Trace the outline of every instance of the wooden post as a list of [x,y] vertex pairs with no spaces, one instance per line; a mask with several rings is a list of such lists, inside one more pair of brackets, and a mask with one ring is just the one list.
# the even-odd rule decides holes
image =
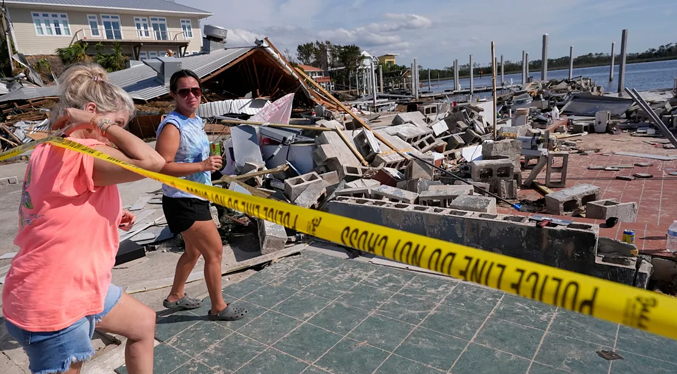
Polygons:
[[573,79],[573,74],[574,56],[574,47],[572,46],[570,46],[570,57],[569,76],[569,80]]
[[611,62],[610,69],[609,82],[613,82],[614,70],[615,50],[615,42],[612,42],[611,51]]
[[492,66],[492,81],[493,103],[493,111],[494,113],[493,117],[494,137],[494,141],[498,140],[497,139],[497,115],[496,111],[497,103],[497,83],[496,85],[497,77],[497,67],[495,55],[495,44],[492,40],[491,44]]
[[13,74],[15,67],[12,56],[13,56],[13,51],[11,45],[11,41],[10,34],[8,31],[6,18],[6,14],[3,8],[3,12],[0,15],[2,19],[2,24],[3,32],[5,35],[9,57],[10,66]]
[[624,29],[622,33],[620,63],[619,71],[619,75],[618,96],[621,97],[623,96],[624,88],[624,83],[626,63],[627,44],[628,30]]

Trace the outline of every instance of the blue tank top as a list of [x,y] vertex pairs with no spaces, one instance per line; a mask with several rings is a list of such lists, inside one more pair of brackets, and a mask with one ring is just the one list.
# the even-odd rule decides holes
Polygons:
[[[157,129],[156,136],[160,134],[165,125],[169,123],[177,127],[180,133],[180,144],[173,162],[182,163],[195,163],[205,161],[209,156],[209,141],[207,135],[204,130],[204,126],[201,117],[189,118],[175,111],[166,116],[164,120]],[[162,189],[165,196],[175,198],[195,198],[205,200],[200,197],[178,190],[163,183]],[[186,176],[180,178],[211,186],[211,173],[206,171]]]

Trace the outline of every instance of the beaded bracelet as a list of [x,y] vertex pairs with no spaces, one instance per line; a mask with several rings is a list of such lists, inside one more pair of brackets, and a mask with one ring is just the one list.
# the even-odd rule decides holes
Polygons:
[[[107,131],[110,126],[115,124],[115,122],[107,118],[102,118],[95,122],[98,122],[92,124],[98,127],[102,134],[102,135],[106,136]],[[94,122],[94,118],[93,117],[92,122]]]

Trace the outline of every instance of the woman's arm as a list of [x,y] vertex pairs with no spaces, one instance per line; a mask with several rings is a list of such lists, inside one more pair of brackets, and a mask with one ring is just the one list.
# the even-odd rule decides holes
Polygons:
[[[93,148],[101,152],[123,161],[150,171],[160,171],[164,165],[164,159],[151,147],[142,140],[122,128],[125,124],[116,122],[110,123],[111,119],[82,110],[69,108],[65,114],[75,125],[71,128],[78,128],[85,124],[90,123],[89,128],[100,123],[104,123],[105,137],[119,148],[118,149],[105,145],[94,146]],[[127,170],[109,162],[94,158],[93,179],[95,186],[103,186],[139,180],[145,177]]]
[[192,163],[179,163],[173,161],[180,144],[180,133],[177,127],[168,122],[163,128],[157,139],[156,146],[156,151],[164,158],[165,164],[160,172],[171,176],[180,177],[194,174],[205,171],[213,172],[221,169],[222,165],[222,158],[219,156],[211,156],[202,162]]

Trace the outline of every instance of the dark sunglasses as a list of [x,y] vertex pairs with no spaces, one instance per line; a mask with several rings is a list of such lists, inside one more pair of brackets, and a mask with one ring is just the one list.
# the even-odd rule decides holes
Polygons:
[[194,87],[190,88],[185,88],[179,89],[176,93],[182,98],[186,98],[191,92],[194,97],[199,98],[201,97],[201,88],[197,87]]

